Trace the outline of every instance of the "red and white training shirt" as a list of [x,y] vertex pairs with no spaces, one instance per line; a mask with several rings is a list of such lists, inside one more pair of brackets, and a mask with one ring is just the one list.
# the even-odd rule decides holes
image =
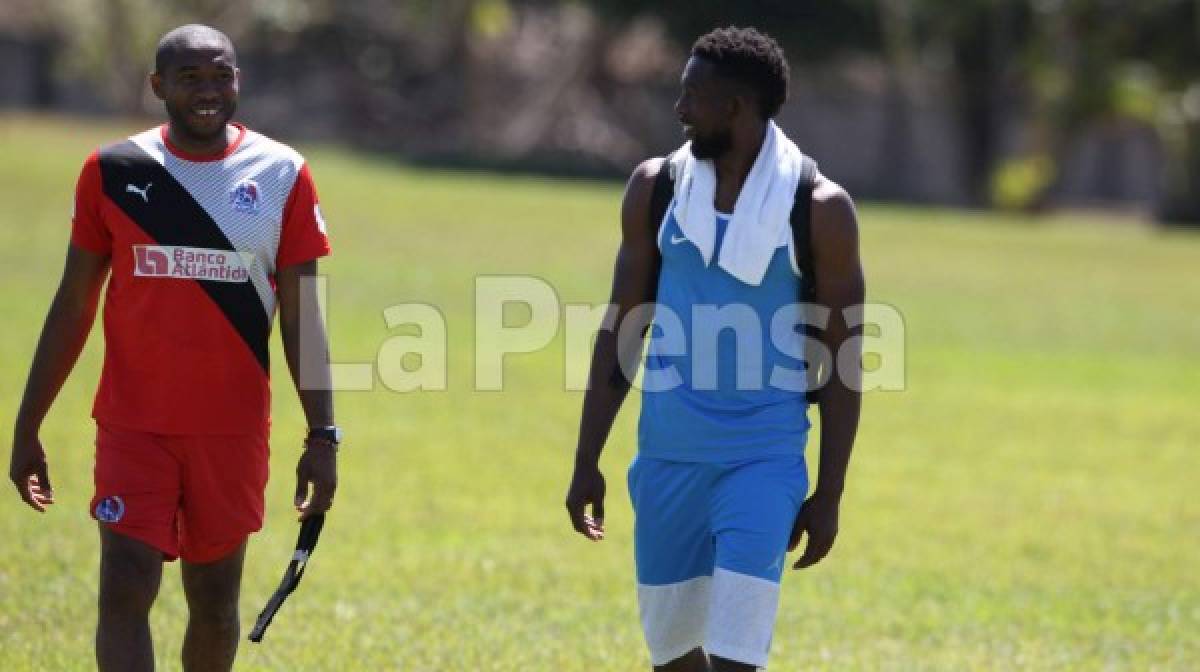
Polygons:
[[330,250],[312,179],[302,156],[288,147],[236,124],[239,135],[222,154],[210,156],[192,156],[169,144],[164,125],[106,147],[88,157],[77,184],[71,243],[94,253],[111,256],[111,273],[104,304],[105,359],[92,414],[97,420],[117,426],[164,434],[236,434],[266,431],[270,405],[268,339],[276,307],[274,276],[279,269],[326,255]]

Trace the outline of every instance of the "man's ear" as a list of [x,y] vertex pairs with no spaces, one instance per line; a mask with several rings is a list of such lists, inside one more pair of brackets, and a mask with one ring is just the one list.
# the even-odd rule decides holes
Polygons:
[[152,91],[159,100],[165,100],[162,90],[162,77],[157,71],[150,73],[149,80]]

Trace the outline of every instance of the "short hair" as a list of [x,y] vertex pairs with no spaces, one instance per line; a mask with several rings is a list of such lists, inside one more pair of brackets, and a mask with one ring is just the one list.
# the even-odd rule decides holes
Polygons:
[[229,37],[219,30],[206,25],[198,24],[188,24],[174,29],[165,34],[158,43],[155,54],[155,71],[161,73],[165,70],[180,52],[200,44],[219,44],[228,49],[236,61],[236,53]]
[[713,63],[719,74],[749,86],[756,92],[764,121],[777,115],[788,95],[789,69],[783,50],[774,39],[752,27],[740,28],[731,26],[717,29],[698,38],[692,46],[691,55]]

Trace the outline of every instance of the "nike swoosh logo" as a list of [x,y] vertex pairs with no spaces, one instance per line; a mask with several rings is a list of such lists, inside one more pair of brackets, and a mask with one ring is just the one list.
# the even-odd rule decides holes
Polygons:
[[673,245],[677,245],[684,242],[688,240],[685,236],[679,236],[671,235],[670,241]]

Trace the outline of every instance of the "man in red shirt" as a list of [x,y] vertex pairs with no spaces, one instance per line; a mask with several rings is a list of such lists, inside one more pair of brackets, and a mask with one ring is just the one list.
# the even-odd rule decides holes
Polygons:
[[268,339],[277,304],[284,350],[310,430],[297,469],[296,506],[303,518],[329,509],[336,484],[336,452],[341,433],[335,425],[325,331],[321,325],[312,277],[329,247],[312,180],[303,158],[290,148],[231,121],[238,100],[239,76],[233,46],[224,34],[207,26],[187,25],[169,32],[159,43],[151,86],[165,106],[169,122],[89,155],[79,178],[65,269],[39,341],[15,427],[10,476],[24,502],[40,512],[54,502],[45,453],[38,437],[41,423],[85,344],[106,278],[104,366],[93,409],[97,430],[92,514],[100,527],[101,561],[96,655],[100,670],[150,670],[155,665],[147,616],[160,584],[163,562],[179,558],[190,615],[182,653],[184,670],[231,670],[238,642],[238,596],[247,536],[262,526],[268,463],[269,395]]

